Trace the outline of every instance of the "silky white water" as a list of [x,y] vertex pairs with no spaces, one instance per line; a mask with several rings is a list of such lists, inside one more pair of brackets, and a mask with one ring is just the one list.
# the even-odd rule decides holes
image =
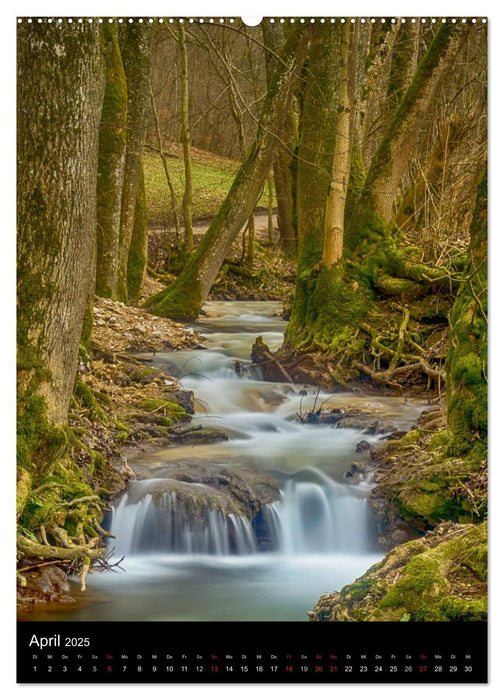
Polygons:
[[[280,304],[273,302],[208,302],[196,328],[208,338],[208,349],[157,354],[153,363],[181,381],[183,388],[193,390],[196,399],[194,423],[224,429],[231,439],[213,444],[167,448],[129,461],[140,477],[116,503],[109,528],[117,538],[110,542],[115,558],[123,557],[123,572],[90,574],[86,602],[64,619],[167,620],[303,620],[322,593],[338,589],[362,574],[383,555],[374,549],[367,500],[372,487],[367,477],[358,484],[349,484],[343,475],[356,456],[355,445],[363,439],[376,444],[380,436],[363,435],[361,430],[302,424],[296,417],[324,402],[326,408],[360,409],[376,414],[377,419],[392,421],[400,428],[410,428],[422,409],[421,403],[407,403],[391,397],[380,398],[343,393],[332,396],[305,386],[305,396],[299,395],[302,386],[265,382],[249,368],[250,349],[258,334],[275,351],[282,344],[285,322],[279,318]],[[215,507],[208,485],[192,486],[202,505],[197,518],[185,499],[179,497],[163,470],[173,463],[202,464],[210,462],[231,470],[247,463],[274,477],[280,486],[279,498],[266,506],[252,521]]]

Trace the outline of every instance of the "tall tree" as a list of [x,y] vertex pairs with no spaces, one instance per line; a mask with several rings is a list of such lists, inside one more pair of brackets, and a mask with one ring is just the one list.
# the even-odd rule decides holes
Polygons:
[[119,236],[127,135],[126,127],[127,119],[127,93],[126,80],[119,46],[117,25],[105,23],[102,27],[102,33],[106,67],[106,81],[100,128],[99,146],[97,202],[97,248],[96,293],[100,296],[117,299],[118,293]]
[[181,103],[181,141],[183,146],[184,162],[184,184],[183,207],[186,253],[190,256],[193,251],[192,201],[193,194],[192,175],[191,144],[189,120],[189,82],[186,37],[184,24],[180,23],[178,27],[178,37],[180,56]]
[[141,162],[135,209],[135,215],[131,242],[129,250],[127,273],[128,299],[132,302],[137,303],[141,295],[147,266],[148,222],[143,164]]
[[24,22],[18,26],[18,202],[18,392],[22,461],[29,462],[37,448],[37,435],[45,424],[60,424],[65,421],[74,383],[78,352],[90,285],[94,280],[98,135],[104,86],[98,23],[58,24]]
[[[297,100],[294,93],[291,98],[291,104],[279,134],[279,142],[273,166],[274,179],[278,213],[278,224],[280,235],[280,241],[283,248],[293,254],[296,250],[296,234],[294,226],[293,178],[292,163],[298,135],[298,118],[296,110]],[[265,52],[266,70],[269,81],[273,76],[278,55],[281,51],[284,39],[284,28],[277,22],[262,22],[262,27],[264,42],[267,48]]]
[[298,249],[298,267],[295,296],[289,327],[298,335],[305,322],[307,307],[313,291],[312,269],[320,264],[323,254],[327,197],[330,190],[337,128],[340,112],[339,95],[341,66],[340,45],[343,30],[341,25],[325,23],[315,25],[305,68],[306,86],[303,95],[299,129],[299,140],[297,156],[297,177],[296,190]]
[[256,136],[225,200],[196,251],[176,281],[169,287],[149,299],[147,305],[154,314],[176,318],[196,318],[207,295],[218,274],[230,246],[247,220],[255,206],[274,157],[277,141],[276,136],[288,109],[294,78],[304,55],[309,33],[303,26],[293,28],[287,41],[274,79],[270,81],[261,118],[258,124]]
[[126,154],[122,195],[118,266],[118,298],[123,301],[128,300],[127,283],[127,265],[135,217],[135,209],[140,171],[140,166],[149,113],[151,69],[152,29],[148,23],[136,21],[122,26],[119,35],[121,53],[127,85],[128,102],[127,109],[127,131]]
[[344,232],[345,214],[347,192],[350,174],[352,147],[351,115],[354,99],[349,93],[350,83],[350,51],[351,25],[347,23],[341,29],[339,74],[333,79],[337,86],[336,90],[338,103],[338,111],[332,168],[332,176],[328,194],[325,213],[324,242],[322,261],[323,265],[330,267],[342,257]]
[[[424,121],[428,114],[439,86],[448,74],[463,39],[465,30],[462,25],[445,24],[441,26],[416,71],[414,77],[384,135],[372,161],[361,193],[349,221],[345,221],[344,249],[345,255],[341,263],[330,268],[323,266],[320,273],[316,266],[321,257],[314,257],[312,266],[303,277],[303,290],[298,284],[294,306],[296,313],[292,315],[286,336],[293,346],[312,342],[337,349],[348,343],[356,325],[370,313],[374,292],[389,294],[413,293],[435,280],[442,285],[440,272],[423,265],[414,265],[398,251],[392,236],[390,223],[395,198],[411,152]],[[302,220],[301,209],[297,220]],[[323,200],[319,197],[319,207]]]

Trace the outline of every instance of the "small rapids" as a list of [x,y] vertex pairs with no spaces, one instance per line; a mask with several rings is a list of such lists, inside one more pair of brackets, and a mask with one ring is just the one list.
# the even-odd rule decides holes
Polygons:
[[[317,470],[312,470],[313,481],[289,479],[281,493],[281,500],[266,505],[252,522],[242,516],[207,505],[200,505],[196,510],[178,497],[177,493],[167,492],[157,498],[151,493],[145,493],[137,500],[131,498],[131,493],[124,494],[114,510],[111,529],[115,533],[114,552],[121,556],[151,553],[218,556],[243,555],[266,551],[289,555],[338,552],[364,553],[368,546],[367,515],[367,503],[365,498],[353,494],[351,487],[336,483]],[[140,482],[144,487],[156,486],[158,481],[167,481],[154,479]]]
[[[424,406],[392,397],[374,397],[342,393],[333,396],[305,387],[263,381],[258,370],[250,367],[250,348],[259,334],[274,352],[282,345],[285,323],[279,316],[279,302],[208,302],[195,328],[209,340],[207,350],[158,353],[151,361],[179,381],[183,388],[194,391],[196,413],[193,423],[226,431],[230,439],[212,444],[180,445],[140,455],[129,463],[140,476],[117,501],[110,520],[104,526],[116,536],[109,543],[113,560],[121,559],[122,571],[94,573],[89,577],[88,591],[74,611],[65,610],[62,620],[306,620],[306,614],[321,594],[341,588],[362,574],[383,555],[374,551],[368,512],[369,475],[361,475],[359,484],[344,477],[352,461],[362,458],[354,450],[362,439],[376,446],[381,436],[363,434],[363,428],[300,423],[297,416],[323,403],[326,409],[363,411],[407,430],[415,421]],[[252,517],[249,505],[220,490],[210,478],[198,479],[210,469],[219,474],[247,477],[253,470],[278,485]]]

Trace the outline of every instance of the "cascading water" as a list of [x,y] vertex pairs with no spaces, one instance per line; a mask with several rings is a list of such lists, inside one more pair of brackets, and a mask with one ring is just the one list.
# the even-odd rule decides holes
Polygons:
[[327,480],[326,484],[289,480],[282,494],[282,500],[266,506],[264,516],[274,549],[289,555],[303,554],[349,552],[360,553],[366,552],[369,547],[367,520],[367,499],[353,495],[349,487]]
[[[352,492],[352,487],[336,483],[317,470],[313,470],[314,481],[288,480],[281,494],[281,500],[265,505],[256,521],[256,527],[245,517],[232,513],[227,513],[204,504],[196,510],[180,500],[176,493],[164,493],[157,498],[148,492],[137,500],[132,500],[128,492],[122,496],[114,511],[111,528],[116,536],[112,543],[115,553],[122,556],[155,552],[167,554],[205,555],[245,555],[265,550],[291,555],[336,552],[365,552],[368,547],[367,516],[367,500]],[[144,487],[159,480],[141,482]]]
[[201,554],[221,556],[234,554],[241,555],[257,552],[257,541],[249,520],[236,514],[203,506],[197,510],[191,508],[174,493],[164,493],[157,498],[148,492],[137,502],[131,502],[129,494],[125,493],[114,511],[111,528],[115,535],[112,545],[116,554],[123,556],[153,552],[169,554],[197,555]]
[[[195,424],[224,430],[231,439],[217,443],[174,446],[129,460],[139,477],[116,504],[111,522],[104,526],[114,533],[112,562],[124,556],[121,572],[102,572],[90,577],[85,605],[71,613],[65,609],[64,619],[133,620],[306,620],[306,613],[322,593],[340,588],[365,572],[382,554],[373,551],[368,534],[367,497],[371,488],[364,477],[359,484],[351,484],[344,474],[356,458],[355,447],[363,438],[374,445],[380,437],[365,435],[358,429],[306,424],[295,418],[323,401],[326,409],[357,409],[395,422],[399,428],[411,426],[423,407],[391,397],[379,398],[343,394],[299,393],[303,387],[265,382],[249,367],[250,347],[259,334],[273,351],[281,346],[285,324],[278,316],[280,304],[269,302],[209,302],[197,328],[208,337],[209,349],[156,354],[154,365],[179,378],[183,388],[194,391],[196,402]],[[267,504],[252,518],[251,498],[237,502],[232,487],[225,492],[212,477],[247,479],[251,469],[279,485],[262,502]]]

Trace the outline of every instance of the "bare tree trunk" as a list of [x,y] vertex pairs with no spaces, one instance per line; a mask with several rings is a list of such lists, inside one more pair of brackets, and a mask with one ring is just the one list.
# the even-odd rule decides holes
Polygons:
[[[247,250],[246,259],[248,265],[252,265],[253,263],[255,251],[255,214],[253,209],[251,216],[249,218],[248,228],[247,245]],[[255,210],[255,204],[254,207]]]
[[[65,421],[73,387],[90,283],[94,279],[98,145],[98,135],[104,88],[104,75],[98,25],[88,23],[58,26],[23,22],[18,27],[18,398],[19,421],[28,421],[21,429],[20,441],[34,439],[45,423],[60,424]],[[25,445],[25,456],[29,462],[34,445]]]
[[245,160],[237,174],[230,191],[197,250],[174,284],[148,300],[147,305],[155,314],[177,318],[196,318],[211,287],[216,278],[231,244],[241,230],[257,203],[264,181],[271,166],[277,144],[277,133],[288,109],[294,78],[305,50],[309,32],[302,28],[294,28],[290,34],[274,79],[269,84],[262,115],[258,125],[256,136]]
[[153,92],[152,89],[150,93],[151,99],[152,110],[154,118],[159,147],[159,151],[163,166],[168,187],[170,194],[170,200],[174,219],[177,245],[180,237],[180,224],[177,209],[177,204],[174,190],[169,171],[167,159],[164,149],[163,139],[159,119],[158,113]]
[[387,129],[373,158],[366,181],[365,190],[371,197],[377,214],[388,222],[392,217],[393,207],[398,191],[400,181],[404,173],[409,156],[416,142],[425,117],[429,114],[441,83],[449,70],[461,46],[461,40],[464,35],[459,25],[444,24],[438,31],[427,53],[418,68],[415,77],[407,91]]
[[106,70],[106,81],[100,128],[97,197],[97,244],[96,295],[117,300],[118,290],[119,241],[122,195],[126,149],[127,96],[126,81],[119,46],[117,25],[102,24],[102,31]]
[[188,68],[186,40],[184,24],[180,23],[178,27],[179,35],[179,44],[181,68],[181,139],[183,147],[185,182],[183,200],[183,207],[186,251],[188,255],[192,254],[193,248],[192,205],[192,172],[191,149],[190,131],[189,122],[189,91]]
[[[290,108],[279,135],[281,142],[278,147],[277,154],[273,165],[275,189],[278,209],[278,224],[280,235],[280,242],[283,248],[293,254],[296,250],[296,234],[293,222],[294,218],[293,188],[294,184],[291,166],[295,147],[297,141],[298,123],[295,107],[296,98],[292,95]],[[278,22],[273,23],[263,22],[262,27],[265,46],[280,54],[283,41],[284,30]],[[269,81],[274,72],[277,59],[270,51],[266,51],[265,55],[267,76]]]
[[341,97],[341,71],[347,69],[342,66],[340,51],[344,31],[343,25],[321,24],[315,26],[308,56],[306,75],[306,86],[302,101],[297,169],[297,220],[298,242],[298,268],[295,295],[285,340],[294,347],[297,343],[309,317],[309,309],[316,285],[324,250],[324,238],[326,222],[326,209],[331,183],[337,126],[341,121],[339,101]]
[[136,198],[141,160],[149,112],[149,105],[151,70],[151,48],[152,28],[146,22],[142,23],[135,22],[123,26],[119,34],[121,50],[128,91],[128,103],[126,157],[123,186],[121,213],[121,222],[119,246],[118,298],[123,301],[127,301],[127,264],[135,216]]
[[274,242],[274,225],[273,218],[274,196],[274,181],[272,173],[270,172],[267,179],[268,195],[268,242],[271,246]]
[[297,173],[297,216],[299,273],[310,269],[321,262],[323,253],[326,203],[332,176],[333,157],[337,123],[339,118],[338,93],[338,78],[341,67],[340,51],[341,25],[322,24],[314,26],[313,37],[308,55],[306,84],[300,121]]
[[339,104],[332,170],[332,178],[327,199],[325,217],[324,244],[322,262],[326,267],[330,267],[342,257],[343,251],[345,208],[350,171],[352,148],[351,117],[353,101],[349,94],[349,56],[351,25],[347,23],[342,30],[340,50],[341,64],[339,76],[334,78],[338,85],[338,93],[337,97]]

